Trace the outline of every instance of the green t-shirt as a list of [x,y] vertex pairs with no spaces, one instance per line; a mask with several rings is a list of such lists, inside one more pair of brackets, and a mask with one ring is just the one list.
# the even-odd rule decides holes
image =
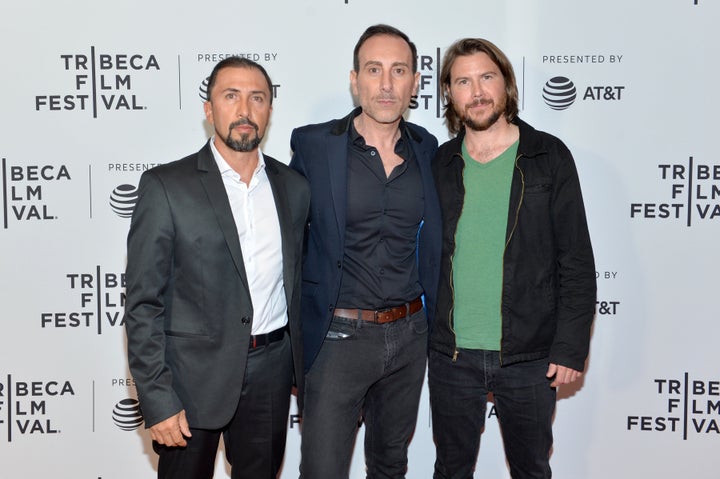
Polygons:
[[462,152],[465,163],[463,178],[465,189],[464,204],[455,235],[456,245],[453,261],[454,307],[454,326],[458,347],[470,349],[500,350],[501,334],[501,304],[503,265],[511,182],[518,143],[517,141],[495,159],[483,164],[472,159],[463,143]]

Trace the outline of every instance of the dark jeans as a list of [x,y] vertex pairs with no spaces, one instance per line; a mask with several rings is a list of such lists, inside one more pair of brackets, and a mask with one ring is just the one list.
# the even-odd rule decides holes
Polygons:
[[[282,463],[285,448],[292,381],[292,362],[290,340],[286,333],[284,339],[249,351],[243,387],[238,407],[230,423],[221,430],[210,430],[191,428],[192,437],[187,439],[188,445],[182,448],[161,446],[154,442],[153,447],[159,455],[158,479],[208,479],[213,477],[220,435],[224,438],[227,460],[232,465],[231,475],[232,479],[275,479]],[[218,365],[218,367],[233,367],[230,365]]]
[[407,450],[416,422],[420,395],[426,367],[427,325],[425,311],[421,310],[411,316],[383,325],[335,317],[318,356],[305,379],[305,401],[302,426],[301,461],[301,479],[342,479],[348,477],[353,448],[361,415],[365,424],[365,457],[368,479],[404,478],[407,467]]
[[548,367],[547,359],[519,363],[500,367],[499,352],[491,351],[460,349],[455,363],[450,356],[430,350],[428,371],[430,400],[432,413],[433,434],[436,445],[436,458],[434,479],[472,479],[479,450],[481,434],[484,426],[488,393],[492,392],[511,476],[515,479],[534,478],[551,478],[549,458],[552,443],[552,418],[555,410],[556,392],[545,375]]

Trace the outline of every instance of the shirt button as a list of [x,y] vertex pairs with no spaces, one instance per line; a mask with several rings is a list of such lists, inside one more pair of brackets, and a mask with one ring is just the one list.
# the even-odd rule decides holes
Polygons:
[[376,157],[376,152],[375,150],[371,150],[370,153],[370,155],[374,157],[375,155]]

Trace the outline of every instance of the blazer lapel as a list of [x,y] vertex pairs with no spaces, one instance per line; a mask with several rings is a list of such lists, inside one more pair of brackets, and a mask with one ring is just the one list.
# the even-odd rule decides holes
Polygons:
[[289,197],[290,193],[287,189],[285,182],[280,178],[280,174],[277,168],[273,163],[273,159],[265,155],[266,171],[273,195],[281,232],[284,286],[288,307],[292,301],[294,281],[293,270],[295,263],[295,243],[292,214],[289,202]]
[[198,169],[201,173],[200,180],[206,192],[209,201],[212,207],[238,273],[244,287],[249,291],[248,282],[245,269],[237,230],[223,181],[208,142],[198,154]]
[[348,157],[347,152],[348,144],[348,137],[347,133],[339,135],[331,133],[326,135],[326,140],[324,144],[325,150],[323,153],[328,163],[330,182],[330,191],[339,233],[341,240],[341,248],[344,248],[344,236],[346,225],[347,197],[347,185]]

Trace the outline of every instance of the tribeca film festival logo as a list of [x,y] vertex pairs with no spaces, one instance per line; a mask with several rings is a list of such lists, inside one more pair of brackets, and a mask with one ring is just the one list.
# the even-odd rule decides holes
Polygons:
[[684,218],[687,227],[692,226],[694,220],[712,220],[720,218],[720,164],[695,163],[694,158],[690,156],[687,164],[657,164],[657,171],[658,179],[668,184],[669,188],[668,196],[665,201],[655,202],[636,202],[630,204],[630,218],[634,219],[661,220],[679,220]]
[[99,265],[94,273],[69,273],[65,275],[65,280],[71,294],[75,295],[78,307],[70,311],[40,312],[40,327],[44,329],[65,329],[76,330],[95,327],[98,335],[103,333],[103,327],[120,328],[124,325],[123,313],[126,298],[125,287],[125,273],[102,272]]
[[[542,96],[546,104],[553,110],[564,110],[573,105],[579,96],[581,101],[605,102],[610,101],[621,101],[626,87],[615,85],[589,85],[583,88],[577,86],[570,78],[563,76],[554,76],[544,84]],[[614,54],[596,54],[594,55],[542,55],[542,63],[555,65],[566,64],[587,64],[591,65],[606,64],[620,64],[624,55]],[[582,88],[582,93],[577,92]]]
[[75,396],[75,391],[69,380],[26,381],[14,379],[12,375],[8,374],[4,383],[0,381],[0,428],[6,429],[6,437],[8,442],[12,442],[17,435],[26,436],[52,435],[62,433],[52,416],[51,403],[60,399]]
[[720,435],[720,427],[717,420],[720,415],[720,380],[691,379],[686,371],[681,379],[656,378],[652,380],[653,384],[652,389],[659,398],[664,401],[662,414],[632,415],[627,416],[627,431],[674,433],[682,435],[683,440],[687,440],[690,434],[699,435]]
[[11,222],[24,222],[35,221],[56,220],[57,216],[53,214],[52,210],[47,200],[44,186],[60,182],[68,182],[72,179],[68,168],[64,165],[50,165],[46,164],[26,165],[10,165],[5,157],[1,161],[3,194],[3,228],[8,229]]
[[441,52],[441,48],[436,48],[432,55],[419,54],[417,67],[420,74],[418,89],[418,94],[413,96],[410,103],[409,108],[415,110],[434,111],[436,118],[440,118],[442,114],[444,100],[441,93],[439,77],[440,73]]
[[98,53],[92,45],[89,53],[63,53],[59,55],[60,66],[66,71],[74,74],[70,90],[63,93],[54,92],[36,95],[35,100],[35,111],[71,111],[75,110],[90,111],[93,118],[97,118],[100,111],[134,111],[148,109],[133,92],[135,73],[147,71],[159,71],[160,67],[155,55],[140,53]]

